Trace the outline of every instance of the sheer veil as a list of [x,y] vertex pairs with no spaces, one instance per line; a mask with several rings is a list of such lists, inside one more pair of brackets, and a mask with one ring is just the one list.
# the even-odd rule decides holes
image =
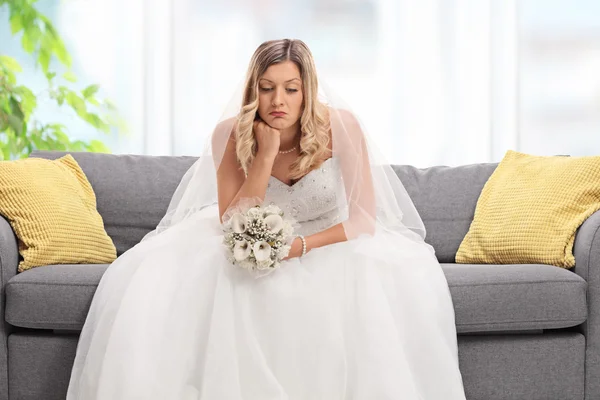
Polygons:
[[[336,197],[341,214],[344,218],[342,225],[349,241],[364,235],[372,236],[381,231],[394,231],[417,241],[423,241],[426,233],[423,222],[405,188],[399,178],[368,136],[364,126],[343,100],[326,84],[320,79],[318,85],[318,99],[329,107],[332,144],[332,156],[339,159],[342,183]],[[156,228],[145,236],[142,241],[155,236],[208,207],[218,204],[216,174],[229,138],[242,105],[243,84],[240,83],[217,123],[211,135],[206,140],[204,151],[184,175],[173,195],[166,213]],[[219,224],[218,208],[214,212],[215,224]]]

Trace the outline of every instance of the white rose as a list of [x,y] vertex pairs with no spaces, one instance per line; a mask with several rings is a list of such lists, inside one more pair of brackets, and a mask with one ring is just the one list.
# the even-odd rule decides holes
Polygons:
[[248,210],[247,215],[252,218],[258,218],[262,217],[262,212],[259,208],[255,207],[253,207]]
[[249,256],[251,251],[251,247],[249,243],[245,240],[240,240],[242,241],[236,241],[235,245],[234,246],[233,253],[235,260],[240,261],[244,260]]
[[262,270],[269,269],[273,263],[273,262],[269,257],[269,259],[262,261],[258,261],[257,264],[257,269]]
[[247,225],[247,220],[245,216],[239,213],[237,213],[232,216],[232,228],[235,233],[241,233],[245,232]]
[[250,260],[243,260],[237,263],[241,268],[251,270],[255,269],[254,268],[254,262]]
[[262,261],[266,261],[264,260],[270,259],[271,250],[271,246],[266,242],[264,241],[260,241],[255,243],[254,242],[253,249],[255,258],[257,262]]
[[268,230],[272,233],[276,233],[280,231],[281,230],[283,226],[283,222],[282,218],[278,215],[268,215],[264,220]]
[[280,209],[278,206],[274,205],[268,205],[268,206],[264,208],[264,212],[268,215],[279,215]]

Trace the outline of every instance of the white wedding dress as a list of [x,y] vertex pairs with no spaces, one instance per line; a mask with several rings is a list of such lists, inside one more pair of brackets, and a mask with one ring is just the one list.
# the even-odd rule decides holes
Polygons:
[[[98,287],[79,341],[68,393],[67,400],[199,399],[214,400],[320,400],[351,399],[456,400],[465,398],[458,360],[454,311],[447,281],[431,247],[415,234],[415,240],[379,229],[373,238],[365,237],[313,249],[303,257],[283,261],[281,268],[260,279],[226,262],[217,205],[213,205],[125,252],[107,270]],[[344,211],[336,209],[335,186],[340,184],[339,163],[333,157],[291,186],[271,177],[265,200],[276,204],[300,221],[299,232],[308,235],[335,225],[344,218]]]

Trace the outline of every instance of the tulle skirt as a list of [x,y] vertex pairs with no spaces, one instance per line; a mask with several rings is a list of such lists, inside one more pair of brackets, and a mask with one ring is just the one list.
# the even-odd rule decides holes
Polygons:
[[122,255],[109,266],[98,286],[79,341],[67,396],[68,400],[117,399],[245,400],[390,399],[452,400],[465,398],[459,366],[454,311],[446,279],[430,245],[411,240],[397,233],[378,230],[376,235],[313,249],[303,257],[284,260],[280,269],[258,279],[225,259],[216,207],[210,207],[158,235],[143,241]]

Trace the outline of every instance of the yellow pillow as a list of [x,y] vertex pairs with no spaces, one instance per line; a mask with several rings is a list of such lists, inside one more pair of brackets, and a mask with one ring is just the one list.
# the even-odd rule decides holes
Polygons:
[[31,268],[52,264],[96,263],[110,263],[116,259],[116,250],[112,241],[105,231],[102,218],[96,208],[96,198],[90,183],[74,158],[69,154],[55,160],[48,160],[36,158],[0,162],[0,213],[9,221],[19,241],[19,251],[23,258],[18,267],[18,273]]
[[535,156],[509,150],[485,185],[478,200],[473,221],[456,254],[456,263],[492,263],[496,264],[529,263],[548,264],[568,268],[575,266],[575,259],[572,252],[576,230],[591,214],[600,209],[600,156],[574,157],[552,156]]

